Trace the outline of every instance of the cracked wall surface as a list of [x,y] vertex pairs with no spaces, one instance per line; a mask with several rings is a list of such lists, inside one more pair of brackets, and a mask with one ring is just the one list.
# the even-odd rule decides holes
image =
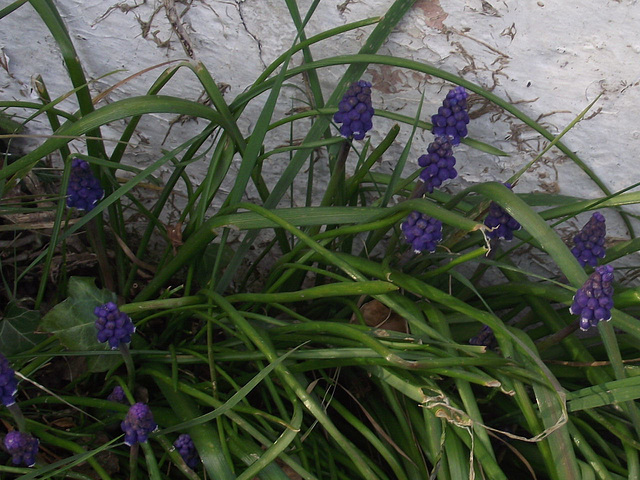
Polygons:
[[[379,52],[424,62],[474,82],[513,104],[557,134],[601,93],[602,97],[582,121],[563,140],[614,192],[639,181],[640,127],[635,117],[640,108],[640,38],[637,34],[640,12],[636,0],[570,2],[555,0],[512,2],[494,0],[418,0]],[[143,94],[171,60],[191,58],[203,62],[222,89],[228,103],[250,85],[269,63],[292,45],[296,32],[283,0],[56,0],[56,4],[66,24],[95,96],[137,72],[142,72],[105,96],[103,103]],[[26,4],[3,19],[0,34],[0,94],[2,99],[32,100],[32,78],[41,74],[53,98],[63,95],[71,89],[58,48],[33,9]],[[460,177],[446,186],[452,190],[480,181],[505,180],[543,149],[547,141],[515,118],[476,94],[470,98],[472,120],[469,135],[506,151],[510,157],[497,157],[462,146],[456,150]],[[413,117],[424,90],[423,119],[435,112],[450,85],[436,77],[389,66],[371,65],[363,77],[374,84],[373,100],[376,106]],[[124,161],[141,166],[158,157],[162,149],[173,148],[200,131],[204,123],[192,118],[150,114],[141,121]],[[586,175],[559,152],[552,149],[522,180],[517,191],[540,191],[593,197],[600,193]],[[309,36],[353,21],[384,14],[391,2],[387,0],[323,0],[305,30]],[[363,27],[314,46],[312,53],[316,59],[357,52],[374,27]],[[163,93],[203,102],[203,90],[193,74],[184,69],[170,83]],[[305,105],[304,83],[294,78],[283,92],[275,118]],[[377,168],[390,172],[412,129],[404,125],[397,145],[384,156]],[[273,185],[286,164],[287,155],[270,157],[263,168],[266,180]],[[417,159],[433,138],[429,132],[418,131],[406,173],[417,167]],[[251,132],[265,95],[251,103],[238,122],[244,133]],[[318,72],[325,93],[328,97],[345,67],[333,67]],[[377,118],[371,140],[377,145],[393,123]],[[283,128],[267,138],[271,147],[288,143],[289,131]],[[103,127],[103,136],[115,140],[126,124],[122,121]],[[196,184],[204,177],[206,165],[194,165],[189,169]],[[45,123],[32,122],[28,133],[48,133]],[[320,196],[327,162],[317,163]],[[292,202],[298,203],[306,186],[301,178]],[[303,16],[312,1],[300,0],[298,4]],[[74,108],[71,97],[61,104],[71,112]],[[616,235],[623,237],[627,234],[619,225]],[[301,57],[295,56],[291,65],[300,65]],[[256,192],[248,191],[248,199],[258,198]]]

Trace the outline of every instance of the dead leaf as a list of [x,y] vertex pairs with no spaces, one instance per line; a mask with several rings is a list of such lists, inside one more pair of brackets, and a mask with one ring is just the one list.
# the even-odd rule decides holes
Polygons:
[[377,300],[373,299],[360,307],[366,325],[376,328],[401,332],[407,332],[407,323],[405,319],[395,312],[394,312]]

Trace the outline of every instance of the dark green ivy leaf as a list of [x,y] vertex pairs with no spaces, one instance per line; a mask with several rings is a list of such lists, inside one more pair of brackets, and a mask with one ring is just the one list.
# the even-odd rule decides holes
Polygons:
[[40,316],[39,312],[23,308],[12,302],[7,305],[4,313],[4,317],[0,321],[0,350],[4,355],[9,356],[21,353],[32,348],[45,338],[46,335],[34,333],[40,321]]
[[[71,350],[78,351],[94,351],[108,350],[108,346],[97,342],[94,310],[96,306],[116,301],[116,295],[112,292],[98,289],[95,285],[95,279],[86,277],[70,277],[68,288],[71,296],[56,306],[43,317],[41,324],[41,329],[54,334],[62,345]],[[115,355],[88,356],[88,366],[91,371],[103,371],[108,369],[120,362],[121,358]]]

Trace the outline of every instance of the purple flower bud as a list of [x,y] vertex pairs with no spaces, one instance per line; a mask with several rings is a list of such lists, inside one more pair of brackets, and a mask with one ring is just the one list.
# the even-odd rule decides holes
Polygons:
[[96,205],[104,196],[104,191],[101,186],[98,179],[93,174],[87,161],[75,158],[72,161],[70,178],[67,190],[67,206],[70,208],[74,207],[80,210],[91,211]]
[[598,258],[604,258],[606,253],[604,245],[606,233],[605,217],[600,212],[595,212],[590,219],[573,239],[574,246],[571,250],[572,253],[583,267],[587,264],[594,267],[598,264]]
[[[520,230],[521,225],[502,208],[496,202],[491,202],[488,214],[484,221],[484,225],[492,229],[486,232],[486,234],[490,239],[499,239],[512,240],[514,231]],[[504,183],[505,186],[510,189],[513,187],[508,183]]]
[[336,123],[341,123],[340,132],[344,137],[348,138],[352,137],[357,140],[363,139],[367,131],[371,130],[372,126],[371,118],[374,114],[374,110],[371,103],[371,83],[361,80],[352,84],[343,97],[338,107],[338,111],[333,118]]
[[200,462],[200,458],[193,442],[191,438],[188,434],[181,434],[176,440],[173,445],[178,451],[185,462],[191,469],[195,469]]
[[125,434],[125,444],[129,446],[139,443],[143,443],[147,441],[149,434],[153,432],[157,427],[150,409],[145,403],[135,403],[129,410],[125,419],[121,424],[121,428]]
[[427,192],[432,193],[434,189],[441,186],[443,182],[449,179],[453,179],[457,176],[457,172],[455,168],[456,159],[453,155],[452,146],[449,140],[445,137],[439,136],[428,146],[426,154],[419,157],[418,162],[421,167],[424,167],[420,174],[420,178],[424,183]]
[[494,349],[498,347],[498,344],[492,329],[488,326],[484,325],[480,332],[469,340],[469,344],[479,346],[485,346],[490,349]]
[[470,120],[467,111],[467,101],[468,95],[464,87],[458,86],[449,91],[442,105],[438,110],[437,114],[432,116],[432,133],[436,136],[442,136],[449,137],[451,145],[456,145],[460,143],[460,139],[468,135],[466,126]]
[[7,451],[12,457],[12,463],[16,465],[25,465],[29,467],[33,466],[36,461],[36,456],[38,452],[39,443],[38,439],[29,434],[14,430],[10,432],[5,436],[4,445]]
[[415,253],[419,253],[425,251],[430,252],[434,252],[438,243],[442,238],[442,223],[438,220],[414,210],[400,226],[404,234],[406,242],[411,244]]
[[586,330],[593,326],[597,326],[600,321],[607,321],[611,319],[611,310],[613,307],[613,274],[614,268],[610,265],[596,267],[595,270],[589,277],[582,287],[578,289],[574,297],[570,310],[572,314],[580,316],[580,329]]
[[94,313],[97,317],[95,324],[98,331],[97,338],[100,343],[109,342],[111,349],[117,349],[122,342],[126,344],[131,342],[131,336],[135,331],[135,327],[130,319],[126,314],[119,311],[116,304],[111,301],[94,309]]
[[0,400],[5,406],[9,406],[15,404],[15,395],[17,391],[17,380],[15,376],[15,372],[11,367],[8,360],[0,352]]
[[118,403],[127,405],[127,399],[125,393],[122,387],[120,386],[116,386],[111,393],[107,396],[107,400]]

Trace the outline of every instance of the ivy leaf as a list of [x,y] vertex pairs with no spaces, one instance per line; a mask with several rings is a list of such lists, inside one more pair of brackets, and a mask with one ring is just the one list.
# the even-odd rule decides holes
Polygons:
[[40,316],[39,312],[23,308],[12,302],[7,305],[5,312],[4,317],[0,322],[0,350],[4,355],[9,356],[21,353],[32,348],[45,338],[46,336],[42,334],[34,333],[40,321]]
[[[54,334],[60,343],[68,349],[78,351],[95,351],[108,350],[108,346],[97,342],[94,310],[96,306],[116,301],[116,296],[113,292],[98,289],[95,285],[95,279],[87,277],[70,277],[68,288],[70,296],[62,302],[57,305],[42,318],[41,329]],[[107,370],[123,360],[118,356],[110,355],[88,356],[88,368],[94,372]]]

